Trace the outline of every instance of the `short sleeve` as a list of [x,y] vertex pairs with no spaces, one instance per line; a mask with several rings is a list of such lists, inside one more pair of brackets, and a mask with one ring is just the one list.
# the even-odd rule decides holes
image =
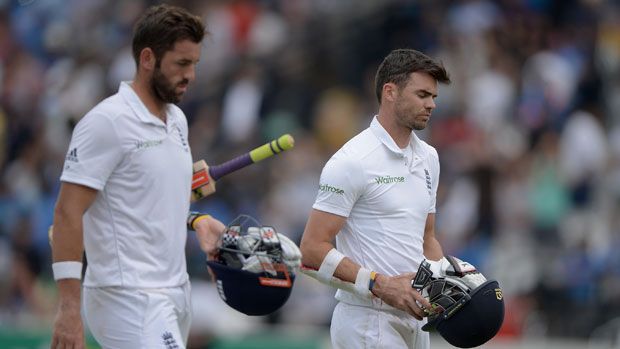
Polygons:
[[348,217],[355,203],[360,196],[364,188],[363,172],[358,161],[343,154],[336,153],[326,164],[321,174],[317,197],[313,207],[315,209],[345,217]]
[[60,181],[84,185],[97,190],[102,190],[109,177],[122,158],[122,148],[113,122],[108,116],[94,112],[90,112],[75,127],[65,161]]
[[439,180],[440,172],[440,165],[437,151],[433,148],[431,148],[428,161],[429,161],[430,172],[431,176],[431,197],[429,209],[429,213],[436,213],[436,199]]

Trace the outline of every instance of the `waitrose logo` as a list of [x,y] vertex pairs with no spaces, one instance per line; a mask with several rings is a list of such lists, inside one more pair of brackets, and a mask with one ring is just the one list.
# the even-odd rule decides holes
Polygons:
[[336,187],[331,186],[327,184],[320,184],[319,189],[321,191],[325,192],[329,192],[339,194],[344,194],[344,190]]
[[145,140],[143,141],[136,141],[136,149],[140,150],[141,149],[149,148],[157,146],[163,143],[163,140]]
[[375,178],[376,183],[378,184],[382,184],[399,183],[405,182],[405,178],[401,176],[399,177],[395,177],[388,175],[386,176],[379,176]]

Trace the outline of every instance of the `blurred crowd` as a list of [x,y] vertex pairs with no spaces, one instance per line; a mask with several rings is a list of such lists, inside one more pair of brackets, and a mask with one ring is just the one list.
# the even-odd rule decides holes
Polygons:
[[[614,0],[386,0],[382,1],[336,0],[188,0],[169,3],[186,7],[204,18],[208,31],[195,82],[180,106],[188,117],[193,155],[215,165],[287,132],[296,139],[295,149],[221,179],[216,193],[194,205],[197,210],[206,211],[226,222],[245,212],[298,241],[317,192],[320,171],[324,163],[345,141],[368,125],[378,107],[374,93],[374,73],[382,58],[393,48],[415,48],[441,60],[451,74],[453,85],[441,87],[429,128],[418,135],[437,148],[442,163],[437,212],[437,234],[445,252],[471,262],[503,286],[508,314],[500,335],[507,338],[544,337],[616,338],[620,313],[620,173],[620,41],[620,5]],[[130,47],[133,22],[152,1],[62,0],[0,0],[0,327],[49,328],[55,308],[47,230],[50,226],[63,163],[74,124],[96,103],[117,91],[120,81],[132,79],[135,69]],[[221,331],[282,323],[323,326],[329,323],[334,291],[300,276],[292,297],[283,310],[265,319],[220,323],[226,310],[209,283],[203,256],[191,234],[187,248],[189,272],[194,280],[196,332],[217,334]]]

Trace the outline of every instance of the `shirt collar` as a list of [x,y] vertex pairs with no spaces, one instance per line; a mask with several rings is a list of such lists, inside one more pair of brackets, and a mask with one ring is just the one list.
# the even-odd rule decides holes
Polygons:
[[166,114],[168,119],[166,125],[162,120],[150,113],[150,112],[136,93],[134,89],[130,85],[131,81],[121,81],[119,88],[119,94],[124,98],[136,115],[141,122],[162,126],[171,125],[172,121],[171,118],[170,107],[168,104]]
[[[375,115],[371,121],[370,128],[374,135],[391,151],[400,156],[404,158],[405,154],[401,148],[397,145],[393,139],[385,129],[380,123]],[[426,154],[419,139],[416,134],[412,131],[409,143],[412,147],[415,153],[424,158]]]

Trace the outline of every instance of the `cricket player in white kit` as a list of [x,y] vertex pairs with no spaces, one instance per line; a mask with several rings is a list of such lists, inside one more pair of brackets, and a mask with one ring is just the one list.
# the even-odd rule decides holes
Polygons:
[[[436,194],[439,177],[439,160],[435,149],[417,137],[413,131],[425,129],[435,105],[434,100],[437,95],[438,82],[449,83],[450,79],[442,65],[417,50],[393,50],[382,62],[376,76],[376,91],[380,106],[378,115],[372,120],[370,127],[347,142],[326,164],[321,175],[318,195],[305,229],[301,244],[303,265],[318,270],[315,276],[321,281],[340,288],[335,295],[339,302],[334,311],[331,324],[332,344],[334,348],[413,348],[424,349],[430,346],[428,333],[421,331],[426,311],[430,310],[430,304],[410,284],[422,259],[440,260],[444,255],[434,232]],[[337,250],[332,243],[335,237]]]
[[[53,270],[59,291],[59,307],[55,321],[51,348],[84,348],[84,338],[81,311],[93,335],[103,348],[184,348],[187,340],[191,316],[188,274],[186,270],[185,250],[192,175],[192,158],[187,140],[188,128],[186,117],[174,103],[178,103],[195,75],[195,66],[199,59],[205,29],[199,18],[178,7],[162,5],[149,8],[136,25],[133,42],[137,71],[134,81],[121,83],[118,93],[102,101],[81,119],[74,131],[61,178],[62,183],[54,214]],[[209,215],[192,221],[203,251],[212,253],[224,225]],[[83,250],[89,260],[84,281],[80,286]]]

